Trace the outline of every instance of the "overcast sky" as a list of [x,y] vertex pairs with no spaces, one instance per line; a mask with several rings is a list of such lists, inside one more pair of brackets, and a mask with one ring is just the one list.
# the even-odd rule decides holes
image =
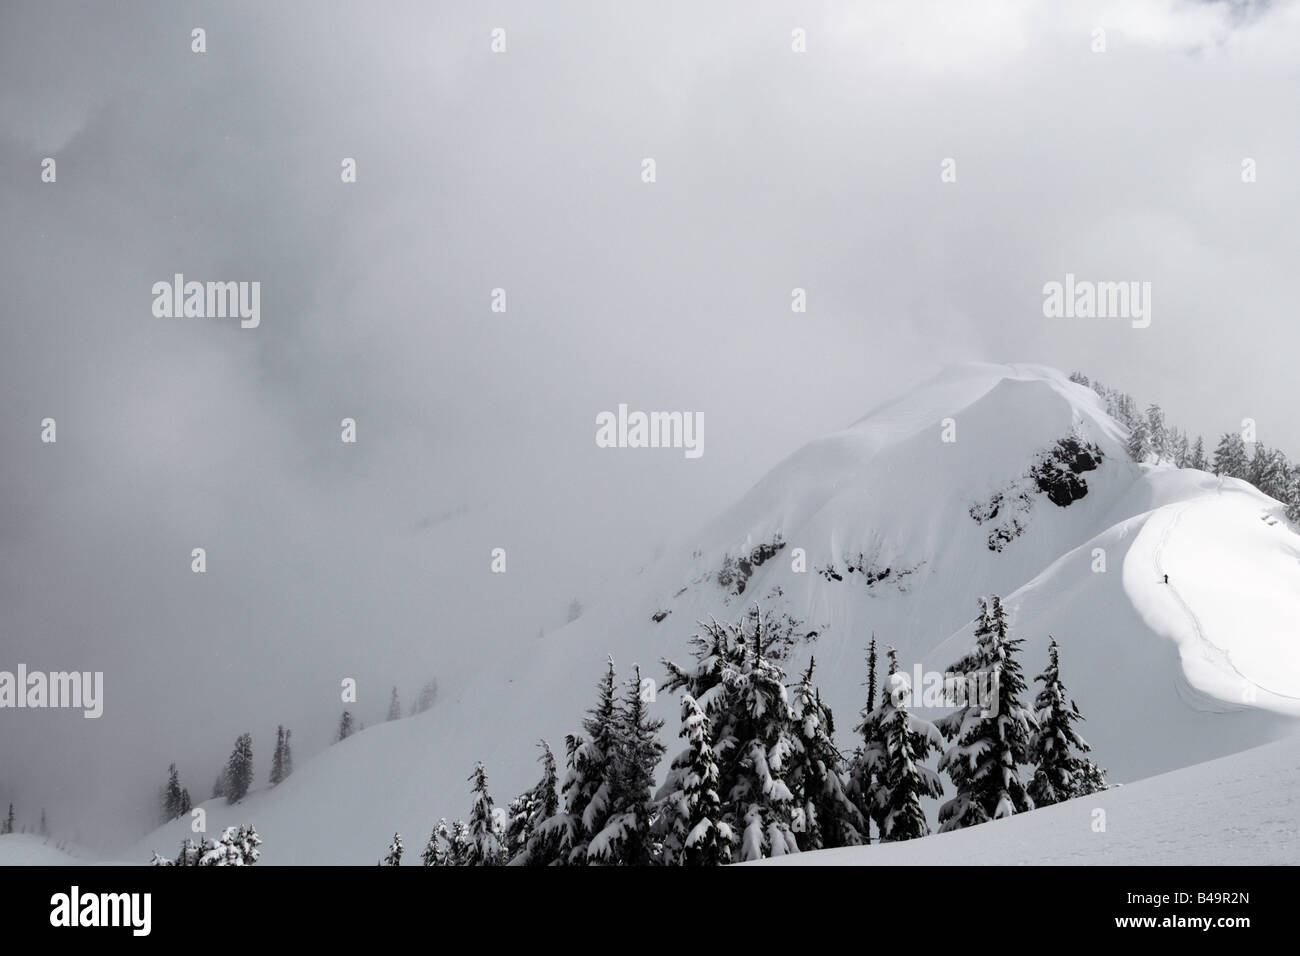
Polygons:
[[[784,3],[63,3],[6,1],[0,11],[0,668],[104,670],[106,715],[0,711],[0,794],[32,826],[45,804],[58,834],[101,845],[140,835],[171,760],[200,800],[239,732],[253,731],[261,782],[277,722],[293,726],[301,760],[333,731],[341,676],[360,680],[362,720],[381,719],[394,682],[409,700],[427,675],[449,692],[475,662],[562,623],[570,597],[590,603],[738,496],[784,456],[956,360],[1027,361],[1078,369],[1165,407],[1172,421],[1212,435],[1254,416],[1263,440],[1300,457],[1295,395],[1300,147],[1300,11],[1294,3]],[[704,455],[618,454],[594,446],[595,416],[618,405],[704,414]],[[1091,280],[1152,282],[1152,322],[1044,318],[1042,286],[1069,273]],[[261,323],[153,316],[151,286],[180,272],[195,280],[261,281]],[[507,548],[508,574],[489,573],[491,548]],[[192,548],[207,548],[207,574],[190,573]],[[358,443],[340,442],[341,418],[357,419]],[[57,444],[40,443],[43,418],[57,420]],[[791,312],[792,288],[807,289],[808,312]],[[340,182],[344,157],[357,160],[357,183]],[[490,311],[492,289],[506,289],[507,312]],[[57,181],[41,182],[43,158],[56,159]],[[191,52],[193,28],[206,30],[206,53]],[[505,29],[506,52],[491,52],[492,29]],[[944,159],[956,160],[957,182],[940,181]],[[656,182],[642,182],[642,159],[656,160]],[[791,50],[794,29],[806,30],[806,53]]]

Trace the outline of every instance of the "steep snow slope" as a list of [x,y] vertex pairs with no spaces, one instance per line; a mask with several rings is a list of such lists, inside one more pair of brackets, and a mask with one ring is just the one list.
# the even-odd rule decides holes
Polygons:
[[806,853],[747,865],[1188,865],[1300,865],[1300,736],[1292,738],[1154,777],[1116,789],[971,828],[912,841]]
[[[563,757],[563,735],[576,729],[606,655],[612,654],[624,678],[639,661],[647,677],[662,678],[661,656],[682,660],[698,619],[739,617],[754,601],[798,619],[817,637],[795,647],[788,671],[793,674],[814,651],[824,699],[837,711],[842,746],[862,701],[863,655],[870,634],[899,648],[901,665],[943,668],[966,648],[977,595],[1006,595],[1030,677],[1045,664],[1048,633],[1062,643],[1063,677],[1089,719],[1084,729],[1114,780],[1129,781],[1259,744],[1294,726],[1287,695],[1295,693],[1297,596],[1300,592],[1299,538],[1283,524],[1266,524],[1259,516],[1278,513],[1277,503],[1240,484],[1220,491],[1218,479],[1196,472],[1137,466],[1123,452],[1124,430],[1106,415],[1098,396],[1053,370],[1032,366],[975,366],[956,369],[787,458],[675,557],[665,558],[569,626],[538,639],[522,639],[516,656],[485,661],[482,672],[418,717],[370,728],[304,764],[276,791],[253,793],[238,807],[209,803],[208,830],[250,821],[263,833],[265,863],[372,863],[398,829],[413,861],[438,816],[465,816],[473,761],[484,760],[497,801],[503,803],[537,778],[535,741],[542,736]],[[1071,433],[1101,449],[1101,467],[1082,473],[1088,492],[1062,508],[1024,478],[1040,454]],[[735,572],[726,588],[718,583],[725,562],[778,540],[782,548],[753,567],[741,594]],[[149,835],[125,855],[147,861],[152,849],[170,851],[188,831],[178,822]],[[656,705],[671,751],[676,750],[677,704],[662,694]],[[1230,674],[1239,672],[1256,686],[1251,700]],[[1093,571],[1096,547],[1106,549],[1106,571]],[[793,570],[797,548],[806,552],[806,572]],[[1167,569],[1174,588],[1156,584]]]

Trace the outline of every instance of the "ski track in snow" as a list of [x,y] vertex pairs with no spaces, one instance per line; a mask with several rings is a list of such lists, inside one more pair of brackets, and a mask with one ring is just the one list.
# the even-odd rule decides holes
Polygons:
[[[1179,588],[1169,579],[1165,583],[1184,612],[1199,643],[1209,656],[1218,660],[1238,678],[1244,686],[1252,687],[1276,697],[1291,700],[1300,700],[1300,698],[1270,689],[1247,677],[1232,661],[1230,652],[1213,641],[1208,637],[1199,617],[1195,613]],[[1166,523],[1158,543],[1153,552],[1153,563],[1158,576],[1166,575],[1162,559],[1165,548],[1172,534],[1187,511],[1203,503],[1199,500],[1191,500],[1176,506],[1172,515]]]

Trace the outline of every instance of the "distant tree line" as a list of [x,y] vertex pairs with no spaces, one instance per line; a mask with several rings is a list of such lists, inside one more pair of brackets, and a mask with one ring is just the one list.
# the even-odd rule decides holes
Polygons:
[[1157,404],[1150,404],[1144,413],[1130,395],[1075,372],[1069,376],[1071,381],[1092,388],[1105,402],[1107,412],[1129,430],[1128,449],[1130,456],[1137,462],[1169,463],[1179,468],[1192,468],[1243,480],[1285,505],[1287,519],[1300,524],[1300,463],[1292,463],[1283,452],[1256,441],[1250,450],[1241,432],[1227,432],[1222,435],[1212,453],[1207,453],[1206,443],[1199,434],[1193,441],[1189,433],[1167,423],[1162,408]]

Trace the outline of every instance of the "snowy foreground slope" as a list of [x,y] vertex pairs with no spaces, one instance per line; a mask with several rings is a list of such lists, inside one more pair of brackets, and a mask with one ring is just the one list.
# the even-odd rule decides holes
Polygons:
[[0,866],[46,866],[83,865],[97,861],[66,852],[45,839],[31,834],[16,833],[0,836]]
[[1300,865],[1300,735],[1282,741],[1022,815],[912,841],[811,852],[746,865],[1099,865]]
[[[537,738],[546,738],[562,758],[564,734],[576,730],[607,654],[626,678],[637,661],[646,676],[663,679],[662,656],[682,661],[698,620],[736,618],[754,603],[801,621],[787,667],[791,680],[815,652],[817,684],[835,713],[840,746],[851,751],[853,718],[863,702],[864,654],[870,635],[897,647],[902,668],[944,669],[967,648],[978,595],[1001,594],[1010,612],[1028,678],[1043,669],[1049,634],[1060,643],[1063,678],[1088,720],[1081,728],[1113,782],[1129,782],[1253,747],[1295,731],[1300,702],[1300,536],[1281,519],[1281,505],[1245,484],[1195,471],[1136,465],[1124,451],[1125,435],[1094,393],[1054,370],[1033,366],[959,367],[870,414],[843,432],[814,441],[786,459],[675,555],[669,555],[571,624],[541,637],[522,636],[516,656],[483,660],[481,672],[419,716],[372,727],[305,762],[276,790],[253,792],[238,806],[207,802],[208,833],[249,822],[263,835],[263,863],[373,863],[400,830],[413,863],[437,818],[465,816],[474,761],[483,760],[498,804],[536,782]],[[1087,493],[1061,507],[1027,481],[1026,474],[1057,441],[1072,435],[1096,447],[1103,461],[1081,475]],[[171,853],[188,831],[181,821],[154,832],[116,857],[147,862],[153,849]],[[662,693],[654,706],[671,754],[677,751],[677,701]]]

